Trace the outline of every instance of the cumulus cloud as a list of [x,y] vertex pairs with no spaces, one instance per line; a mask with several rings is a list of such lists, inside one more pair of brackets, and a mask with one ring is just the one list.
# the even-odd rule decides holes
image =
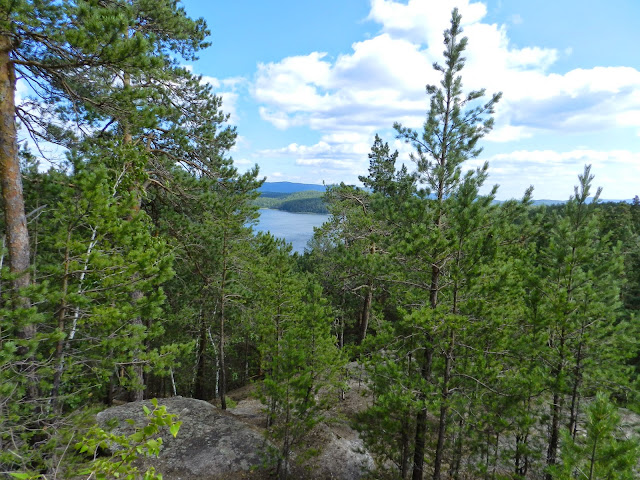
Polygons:
[[435,1],[411,0],[405,4],[394,0],[372,0],[369,18],[381,24],[383,32],[388,32],[397,37],[405,38],[415,43],[425,43],[431,45],[436,45],[441,49],[442,41],[442,32],[447,25],[451,17],[451,12],[454,7],[458,7],[463,19],[462,27],[480,22],[487,12],[486,6],[479,2],[444,0]]
[[207,76],[202,76],[201,81],[210,85],[213,89],[215,94],[222,98],[222,109],[226,114],[230,114],[230,122],[237,125],[239,118],[237,104],[239,97],[239,90],[247,87],[247,80],[242,77],[232,77],[223,79],[219,79],[215,77]]
[[354,133],[335,133],[322,136],[320,141],[312,145],[301,145],[293,143],[279,149],[264,150],[257,153],[262,157],[287,157],[293,159],[295,165],[300,166],[314,167],[316,169],[320,169],[325,173],[330,172],[332,177],[339,172],[344,175],[343,180],[348,181],[354,180],[360,174],[368,168],[368,155],[371,143],[369,135]]
[[[498,144],[534,138],[538,135],[559,133],[565,135],[601,132],[620,127],[640,129],[640,70],[629,67],[600,67],[559,72],[553,70],[559,59],[572,53],[534,45],[516,46],[509,39],[508,26],[486,22],[487,8],[484,2],[470,0],[372,0],[368,21],[377,23],[380,28],[376,35],[353,43],[350,51],[332,58],[323,52],[314,52],[259,65],[250,92],[260,105],[259,112],[262,118],[280,129],[305,126],[320,133],[321,140],[312,145],[291,145],[265,153],[293,158],[297,164],[315,168],[314,172],[342,172],[346,179],[366,172],[368,151],[375,131],[388,131],[395,121],[416,128],[421,128],[428,106],[425,85],[438,83],[440,78],[431,65],[443,61],[443,30],[448,28],[452,7],[458,7],[462,16],[464,33],[469,39],[463,76],[464,87],[469,90],[485,88],[488,93],[503,91],[503,99],[496,109],[496,126],[486,140]],[[581,161],[577,150],[555,156],[545,151],[545,158],[554,160],[552,174],[536,167],[535,155],[527,157],[525,171],[553,177],[574,178],[581,169],[580,162],[587,163],[614,162],[616,171],[621,172],[624,154],[618,153],[591,152]],[[506,179],[506,172],[517,173],[522,169],[509,170],[506,159],[496,157],[492,159],[496,177]],[[563,157],[570,166],[566,172],[559,170]],[[522,17],[510,18],[511,24],[522,22]]]
[[534,184],[534,197],[538,199],[548,199],[563,200],[573,194],[573,186],[578,183],[577,175],[581,174],[585,165],[591,165],[595,178],[593,184],[594,188],[600,185],[610,185],[602,192],[602,199],[630,199],[639,193],[636,179],[640,177],[640,152],[624,150],[603,151],[581,148],[562,152],[550,150],[520,150],[509,153],[498,154],[470,162],[467,166],[471,169],[481,165],[484,160],[488,160],[490,164],[490,184],[500,183],[499,198],[519,198],[530,184]]
[[[259,65],[252,92],[257,101],[261,103],[260,115],[278,128],[284,129],[305,124],[318,131],[373,130],[383,125],[387,127],[400,118],[411,117],[415,120],[423,117],[426,105],[424,90],[426,79],[437,80],[428,58],[421,53],[419,47],[403,39],[394,39],[386,33],[371,39],[353,44],[353,54],[339,56],[333,63],[328,60],[325,53],[314,52],[306,56],[290,57],[279,62]],[[407,74],[407,65],[411,66],[412,74]]]
[[[381,129],[387,128],[396,120],[416,127],[422,123],[428,103],[425,93],[425,85],[439,82],[439,75],[431,68],[434,62],[442,62],[442,31],[448,27],[451,9],[456,5],[460,8],[469,42],[465,80],[469,89],[486,88],[490,91],[504,91],[513,101],[499,112],[504,124],[509,126],[511,110],[519,110],[517,102],[531,98],[532,94],[552,99],[562,85],[562,79],[539,85],[547,76],[546,71],[559,57],[555,50],[532,46],[519,49],[510,45],[505,26],[482,23],[487,7],[479,2],[445,0],[441,1],[411,0],[406,4],[391,0],[372,0],[369,19],[381,24],[381,32],[372,38],[353,43],[351,53],[340,55],[332,61],[324,52],[313,52],[303,56],[288,57],[278,62],[259,65],[252,91],[255,98],[261,105],[261,117],[282,129],[303,125],[319,131]],[[575,91],[565,89],[560,91],[570,95]],[[522,135],[527,136],[524,128],[520,128]],[[531,127],[539,127],[534,120]]]
[[234,165],[238,167],[238,166],[242,167],[246,167],[253,166],[255,163],[245,158],[240,158],[242,159],[234,159]]

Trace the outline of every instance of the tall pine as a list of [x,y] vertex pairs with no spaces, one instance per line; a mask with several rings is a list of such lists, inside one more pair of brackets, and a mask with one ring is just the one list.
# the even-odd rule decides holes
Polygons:
[[[425,186],[411,208],[425,210],[415,214],[415,222],[408,237],[416,239],[400,246],[404,254],[414,255],[423,264],[432,266],[418,280],[428,297],[422,315],[428,323],[418,330],[423,332],[422,346],[416,351],[421,379],[427,386],[437,380],[440,385],[439,417],[436,446],[433,463],[433,480],[439,480],[441,476],[449,402],[451,374],[455,359],[456,333],[462,319],[459,315],[458,290],[456,267],[474,246],[466,244],[465,224],[454,225],[462,204],[471,205],[478,199],[478,189],[484,182],[487,166],[463,176],[462,165],[466,160],[477,157],[481,151],[476,144],[493,126],[492,114],[494,106],[500,99],[500,94],[495,94],[487,102],[481,102],[485,90],[464,93],[460,73],[466,63],[463,54],[467,43],[460,26],[461,16],[455,8],[452,13],[451,26],[444,33],[444,66],[436,63],[433,67],[443,76],[439,86],[427,85],[427,92],[431,97],[429,110],[422,133],[396,123],[397,136],[415,148],[412,158],[417,164],[418,179]],[[421,404],[416,419],[412,480],[422,480],[427,426],[427,391],[421,389]],[[442,356],[441,379],[433,379],[434,355]],[[486,207],[490,197],[480,203]]]

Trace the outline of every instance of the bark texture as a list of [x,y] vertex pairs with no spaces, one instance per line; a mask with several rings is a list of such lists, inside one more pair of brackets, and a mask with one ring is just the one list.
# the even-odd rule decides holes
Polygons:
[[[29,270],[30,261],[29,240],[25,211],[22,181],[19,163],[15,114],[15,91],[16,81],[14,67],[10,58],[10,53],[12,49],[11,40],[7,35],[0,35],[0,171],[7,243],[11,273],[16,275],[12,285],[15,290],[28,286],[30,281]],[[21,296],[17,299],[20,306],[28,306],[29,300]]]

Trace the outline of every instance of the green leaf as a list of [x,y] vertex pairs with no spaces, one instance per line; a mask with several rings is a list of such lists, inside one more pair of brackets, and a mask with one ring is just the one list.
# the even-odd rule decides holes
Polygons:
[[145,405],[143,405],[143,409],[146,415],[150,415],[151,412],[149,408]]
[[174,438],[176,437],[179,431],[182,422],[176,422],[170,426],[170,431]]

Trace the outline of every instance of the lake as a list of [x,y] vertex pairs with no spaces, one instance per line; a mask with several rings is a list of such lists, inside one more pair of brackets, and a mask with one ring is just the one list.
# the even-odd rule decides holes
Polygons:
[[292,244],[294,252],[303,253],[308,241],[313,237],[313,228],[318,227],[328,220],[329,216],[320,214],[292,213],[274,209],[259,209],[260,216],[256,226],[256,230],[264,232],[269,232],[276,237],[283,238],[288,242]]

